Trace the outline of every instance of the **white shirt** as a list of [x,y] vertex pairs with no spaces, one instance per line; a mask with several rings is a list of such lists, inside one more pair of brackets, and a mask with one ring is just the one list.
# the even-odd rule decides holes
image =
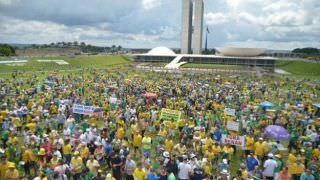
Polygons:
[[192,169],[190,165],[184,162],[180,162],[182,163],[179,163],[178,168],[179,169],[178,176],[179,179],[189,179],[189,171],[190,173]]
[[274,171],[277,166],[277,165],[276,161],[272,159],[268,159],[266,162],[265,160],[264,167],[265,168],[263,173],[264,173],[265,176],[272,177],[274,176]]

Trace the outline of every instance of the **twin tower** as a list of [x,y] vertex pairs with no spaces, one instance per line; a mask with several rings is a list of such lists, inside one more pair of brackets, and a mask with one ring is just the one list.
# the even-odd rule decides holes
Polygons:
[[[204,5],[203,0],[182,0],[182,22],[181,43],[181,54],[191,54],[191,49],[193,53],[194,54],[201,54],[202,52],[202,39],[203,27],[203,23]],[[193,19],[193,9],[194,11],[194,22]],[[193,42],[193,48],[192,50],[191,46]],[[192,33],[193,35],[193,41],[192,38]]]

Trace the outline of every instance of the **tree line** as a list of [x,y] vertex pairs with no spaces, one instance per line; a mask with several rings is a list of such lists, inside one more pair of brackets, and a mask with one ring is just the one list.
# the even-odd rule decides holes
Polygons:
[[[32,43],[31,48],[38,48],[38,49],[45,48],[80,48],[81,52],[86,53],[104,53],[102,52],[108,53],[112,53],[117,52],[122,50],[122,48],[119,44],[118,46],[114,45],[113,45],[109,47],[94,46],[94,45],[87,44],[84,42],[80,42],[76,41],[72,42],[67,42],[61,41],[63,42],[57,42],[55,43],[53,42],[49,44],[33,44]],[[26,48],[30,48],[31,47],[28,47]]]
[[0,56],[11,56],[15,55],[15,49],[14,47],[7,44],[0,44]]

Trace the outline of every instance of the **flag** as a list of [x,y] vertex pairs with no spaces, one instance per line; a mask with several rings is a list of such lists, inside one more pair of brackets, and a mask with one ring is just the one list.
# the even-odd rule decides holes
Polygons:
[[206,29],[207,33],[210,33],[208,26],[207,27]]

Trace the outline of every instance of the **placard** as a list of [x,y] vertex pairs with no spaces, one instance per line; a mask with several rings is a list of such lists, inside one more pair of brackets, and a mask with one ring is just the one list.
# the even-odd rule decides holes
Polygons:
[[74,104],[73,109],[73,113],[77,114],[90,115],[103,115],[103,111],[102,108],[93,106],[87,106],[76,104]]
[[161,112],[160,119],[167,120],[173,120],[177,121],[180,120],[181,116],[181,111],[175,110],[173,110],[162,108]]
[[222,143],[223,144],[227,144],[232,145],[245,147],[245,137],[243,136],[237,136],[227,135],[223,134],[221,139]]
[[226,115],[235,116],[235,109],[227,108],[225,108],[225,111],[224,111]]
[[239,131],[239,123],[235,121],[227,121],[227,129],[230,130],[235,131]]

